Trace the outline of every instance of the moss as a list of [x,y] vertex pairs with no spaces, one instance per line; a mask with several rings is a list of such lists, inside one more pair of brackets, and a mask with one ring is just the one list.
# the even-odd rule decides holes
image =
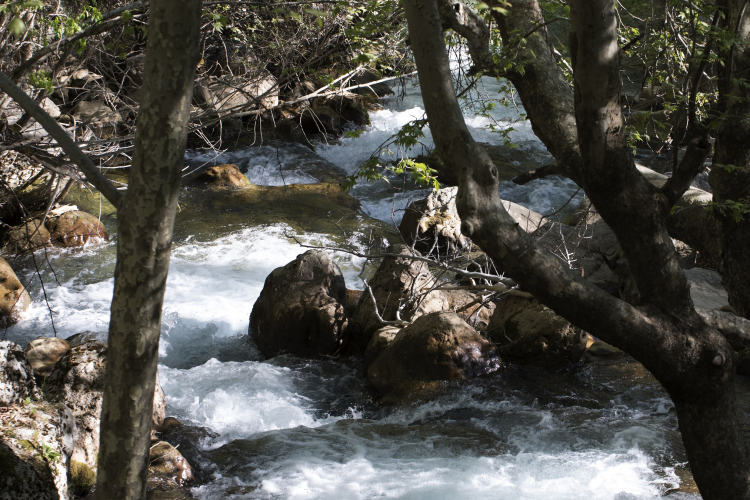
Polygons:
[[76,496],[84,496],[92,490],[96,482],[96,473],[85,463],[75,461],[71,461],[70,466],[70,474],[69,489],[72,494]]

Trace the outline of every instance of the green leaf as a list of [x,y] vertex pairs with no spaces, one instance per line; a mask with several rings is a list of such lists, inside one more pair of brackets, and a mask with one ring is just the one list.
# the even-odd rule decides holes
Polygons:
[[25,32],[26,28],[25,24],[19,17],[15,17],[8,23],[7,27],[8,31],[12,33],[14,36],[19,37]]
[[127,10],[123,12],[121,16],[122,21],[126,23],[131,21],[133,18],[133,13],[129,10]]

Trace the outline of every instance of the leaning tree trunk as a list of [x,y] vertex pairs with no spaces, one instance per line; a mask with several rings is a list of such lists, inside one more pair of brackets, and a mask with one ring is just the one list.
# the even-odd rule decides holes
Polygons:
[[[441,158],[451,169],[460,183],[456,202],[464,232],[526,290],[569,321],[629,353],[644,364],[664,386],[675,403],[683,438],[697,483],[706,500],[750,499],[750,468],[735,403],[734,388],[735,356],[725,338],[697,315],[690,298],[689,283],[680,268],[664,222],[673,204],[690,184],[684,175],[676,175],[661,190],[648,183],[637,171],[626,146],[619,100],[618,50],[613,0],[578,0],[571,11],[576,33],[571,34],[571,51],[575,56],[575,111],[581,155],[581,182],[602,216],[615,232],[629,261],[642,299],[636,306],[617,299],[579,277],[527,235],[504,210],[499,197],[497,171],[484,150],[475,143],[467,129],[455,95],[435,0],[406,0],[404,4],[430,128]],[[677,172],[694,172],[710,151],[703,142],[692,143]]]
[[118,239],[115,285],[110,322],[107,369],[105,381],[96,495],[98,499],[140,500],[145,499],[153,399],[157,367],[162,305],[168,270],[172,235],[182,167],[195,70],[198,60],[199,27],[201,3],[197,0],[153,0],[151,4],[142,101],[137,127],[135,152],[127,191],[119,206],[117,221]]

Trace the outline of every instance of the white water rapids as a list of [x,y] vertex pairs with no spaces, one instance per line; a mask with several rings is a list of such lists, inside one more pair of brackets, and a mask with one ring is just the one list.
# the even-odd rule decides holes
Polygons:
[[[163,314],[160,379],[167,396],[168,412],[191,426],[211,429],[181,448],[199,471],[203,482],[191,490],[198,499],[238,499],[569,500],[637,500],[663,497],[681,484],[677,471],[685,461],[673,408],[661,387],[635,364],[627,361],[593,363],[571,371],[556,372],[512,367],[491,378],[449,386],[440,398],[383,408],[365,384],[355,360],[302,360],[285,355],[264,362],[246,336],[250,311],[268,273],[305,251],[284,235],[285,224],[231,226],[213,236],[177,216],[181,236],[175,241]],[[349,174],[401,125],[424,114],[415,91],[409,90],[405,101],[389,100],[384,110],[372,113],[372,124],[361,137],[318,146],[316,155],[302,145],[270,145],[225,153],[217,159],[203,152],[188,152],[188,161],[233,162],[245,167],[253,184],[316,183],[313,172],[328,168]],[[115,243],[76,251],[48,252],[58,283],[45,263],[41,272],[58,336],[62,338],[84,331],[107,332],[113,281]],[[49,311],[30,258],[20,261],[19,278],[29,281],[35,302],[22,321],[7,331],[5,337],[23,345],[40,335],[53,335]],[[544,214],[572,196],[571,183],[554,178],[519,187],[503,184],[503,195]],[[398,209],[421,191],[394,192],[382,186],[359,185],[354,192],[368,215],[390,222],[394,201]],[[511,136],[530,154],[549,159],[525,122],[520,122]],[[350,288],[358,288],[362,260],[336,255]],[[467,116],[474,137],[485,142],[497,142],[497,137],[485,129],[487,118]],[[306,242],[329,242],[331,234],[303,234]],[[670,498],[696,498],[700,496],[676,492]],[[515,117],[503,110],[499,123]],[[43,252],[35,257],[44,264]]]

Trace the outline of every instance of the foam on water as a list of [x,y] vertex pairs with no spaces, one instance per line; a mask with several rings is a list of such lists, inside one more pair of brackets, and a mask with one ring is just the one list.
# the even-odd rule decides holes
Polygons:
[[343,417],[326,416],[321,418],[315,415],[315,402],[299,393],[294,383],[295,375],[291,369],[257,361],[233,362],[221,362],[215,359],[211,359],[204,364],[187,370],[161,367],[160,372],[160,381],[166,393],[170,411],[185,422],[208,427],[221,435],[209,444],[209,448],[219,447],[236,439],[247,437],[260,432],[304,426],[312,428],[338,420]]
[[[227,350],[233,349],[233,336],[246,334],[250,311],[261,290],[266,277],[273,269],[284,265],[306,250],[285,236],[286,226],[244,228],[225,237],[205,242],[176,243],[171,261],[163,310],[163,331],[161,350],[164,362],[183,366],[190,361],[200,365],[217,354],[219,339],[227,338]],[[74,252],[59,253],[51,262],[62,285],[56,285],[47,272],[46,287],[49,303],[55,315],[55,325],[59,337],[64,338],[83,331],[107,332],[114,281],[114,244],[109,244],[106,256],[92,274],[86,253]],[[38,285],[31,288],[35,300],[21,322],[10,329],[9,333],[15,340],[27,342],[40,335],[53,335],[48,309],[43,299],[42,291]],[[347,283],[357,287],[363,261],[355,257],[337,254],[333,258],[341,265]],[[321,245],[330,244],[330,240],[321,235],[299,236],[304,242]],[[33,277],[33,267],[26,274]]]

